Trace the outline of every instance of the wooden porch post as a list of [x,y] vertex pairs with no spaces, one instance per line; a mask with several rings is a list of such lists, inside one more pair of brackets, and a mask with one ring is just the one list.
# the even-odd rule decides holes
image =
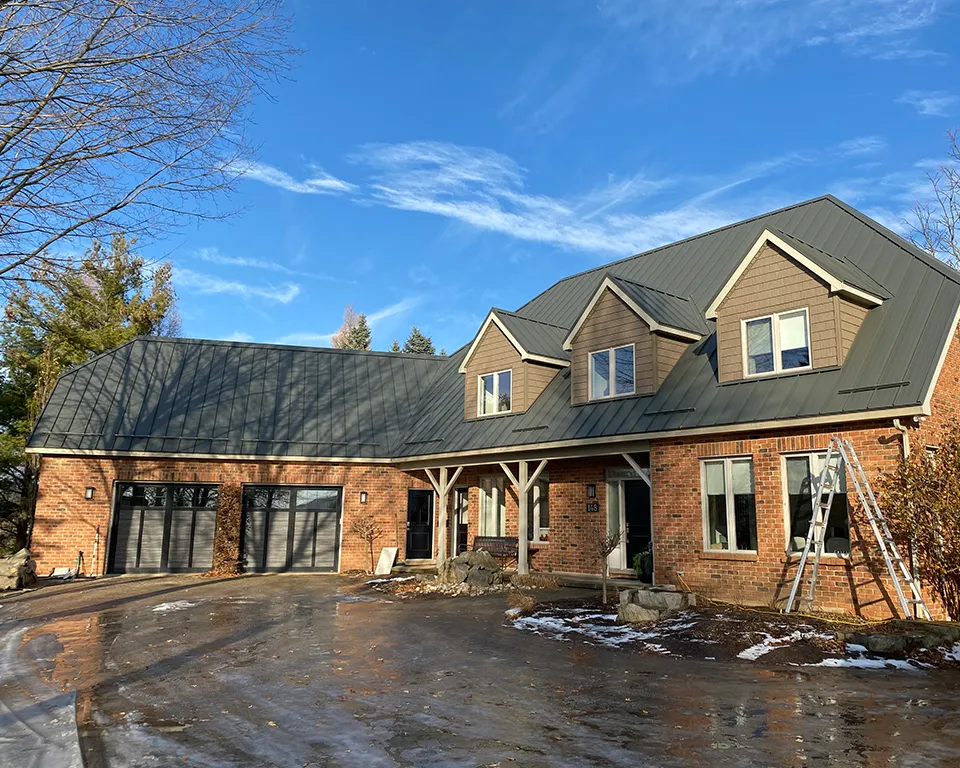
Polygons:
[[447,533],[448,519],[447,510],[449,493],[462,471],[463,467],[458,467],[451,478],[449,474],[449,468],[444,466],[439,469],[439,480],[429,468],[425,470],[426,474],[438,497],[437,536],[437,546],[436,563],[438,568],[444,563],[447,557]]
[[547,460],[542,460],[531,476],[529,472],[529,463],[525,460],[519,460],[518,475],[513,475],[506,463],[500,463],[501,467],[518,492],[518,508],[519,512],[518,527],[518,551],[517,574],[525,574],[529,573],[529,551],[528,528],[529,496],[531,490],[547,464]]

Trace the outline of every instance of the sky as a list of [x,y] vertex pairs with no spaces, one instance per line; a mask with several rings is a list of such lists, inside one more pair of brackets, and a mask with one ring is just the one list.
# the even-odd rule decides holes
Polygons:
[[926,174],[946,158],[946,130],[960,126],[960,0],[521,0],[509,3],[429,0],[331,3],[291,0],[286,6],[294,18],[293,46],[303,49],[290,74],[254,104],[248,133],[259,148],[228,204],[240,212],[224,221],[202,221],[148,246],[150,255],[172,259],[185,337],[328,346],[348,304],[369,317],[375,349],[386,349],[417,325],[448,353],[471,341],[491,306],[514,310],[562,277],[663,244],[829,192],[900,232],[915,201],[930,197]]

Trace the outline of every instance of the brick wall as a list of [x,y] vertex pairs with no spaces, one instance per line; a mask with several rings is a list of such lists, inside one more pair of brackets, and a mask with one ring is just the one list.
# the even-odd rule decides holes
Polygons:
[[[373,514],[386,532],[374,547],[398,546],[400,560],[405,556],[407,490],[411,488],[431,488],[422,472],[408,473],[386,465],[330,464],[190,460],[45,457],[41,471],[36,516],[31,546],[38,563],[38,573],[45,574],[55,567],[73,567],[80,549],[84,552],[87,573],[104,573],[106,549],[114,481],[318,485],[343,486],[343,531],[340,567],[342,571],[369,568],[369,552],[366,544],[349,533],[352,522],[361,514]],[[94,487],[94,497],[91,501],[84,498],[85,487]],[[358,503],[361,489],[369,493],[367,505]],[[96,560],[94,564],[95,541],[98,528],[100,536]]]

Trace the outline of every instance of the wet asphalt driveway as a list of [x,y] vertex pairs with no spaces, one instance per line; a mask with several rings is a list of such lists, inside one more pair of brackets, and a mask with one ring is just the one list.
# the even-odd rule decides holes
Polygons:
[[931,765],[960,763],[960,675],[952,671],[904,672],[782,668],[665,658],[545,638],[504,625],[505,597],[397,601],[357,590],[357,582],[341,577],[283,575],[217,580],[188,577],[126,577],[59,586],[0,600],[0,765],[6,766],[364,766],[467,766],[802,765]]

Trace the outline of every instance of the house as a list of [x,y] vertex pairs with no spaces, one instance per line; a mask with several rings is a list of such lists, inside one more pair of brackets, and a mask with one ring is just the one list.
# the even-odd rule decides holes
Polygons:
[[[824,196],[562,279],[514,312],[492,308],[472,341],[449,358],[181,339],[139,338],[77,367],[60,378],[28,445],[43,460],[33,544],[41,571],[74,564],[80,549],[95,573],[203,571],[210,566],[218,485],[239,482],[244,494],[243,553],[248,571],[345,570],[367,567],[367,546],[350,532],[355,519],[373,515],[386,531],[376,546],[399,546],[401,561],[432,563],[468,548],[477,534],[519,536],[519,569],[592,574],[600,569],[588,543],[597,530],[626,531],[620,548],[609,557],[613,573],[637,570],[654,583],[680,583],[709,596],[758,604],[784,604],[811,515],[813,489],[831,435],[851,438],[869,475],[893,466],[903,450],[933,447],[960,405],[960,345],[954,344],[960,307],[960,274],[832,196]],[[818,588],[819,606],[873,616],[889,615],[893,608],[883,567],[870,559],[845,486],[834,499]]]

